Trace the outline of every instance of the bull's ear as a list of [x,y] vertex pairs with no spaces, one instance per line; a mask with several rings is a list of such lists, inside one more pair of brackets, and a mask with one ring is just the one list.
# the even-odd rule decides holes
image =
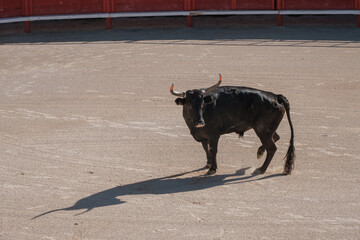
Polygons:
[[185,98],[177,98],[175,101],[176,104],[179,105],[184,105],[185,103]]
[[204,99],[204,103],[206,104],[210,103],[214,100],[213,96],[207,95],[209,96],[205,96]]

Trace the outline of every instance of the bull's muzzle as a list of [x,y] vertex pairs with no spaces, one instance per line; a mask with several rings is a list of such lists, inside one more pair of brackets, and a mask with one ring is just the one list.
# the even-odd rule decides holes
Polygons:
[[195,123],[195,127],[197,128],[201,128],[205,126],[205,122],[203,121],[199,121],[201,122]]

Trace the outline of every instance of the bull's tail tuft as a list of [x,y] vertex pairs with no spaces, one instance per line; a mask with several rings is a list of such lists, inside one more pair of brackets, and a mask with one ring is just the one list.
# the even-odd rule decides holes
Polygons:
[[278,95],[278,102],[284,106],[286,111],[287,117],[290,127],[291,132],[291,136],[288,150],[286,156],[285,155],[286,160],[283,174],[285,175],[289,175],[293,169],[294,167],[295,156],[294,137],[294,132],[292,122],[290,116],[290,106],[288,100],[282,95]]

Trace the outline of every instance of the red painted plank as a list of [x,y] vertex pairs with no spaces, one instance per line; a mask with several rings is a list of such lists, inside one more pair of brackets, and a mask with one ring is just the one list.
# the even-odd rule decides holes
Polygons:
[[232,10],[232,0],[192,0],[195,1],[195,9],[193,10]]
[[32,0],[33,4],[33,15],[46,15],[67,14],[71,14],[92,13],[96,13],[103,12],[103,0]]
[[237,9],[240,10],[273,10],[274,8],[274,0],[238,0],[237,3]]
[[158,11],[183,11],[185,6],[184,1],[185,0],[115,0],[115,12],[137,12]]
[[285,0],[285,5],[283,9],[288,10],[351,10],[355,9],[355,1],[357,0],[301,0],[303,1],[295,0]]
[[273,10],[274,8],[274,0],[192,0],[195,1],[195,10]]
[[0,0],[0,18],[14,17],[21,16],[22,14],[22,0]]

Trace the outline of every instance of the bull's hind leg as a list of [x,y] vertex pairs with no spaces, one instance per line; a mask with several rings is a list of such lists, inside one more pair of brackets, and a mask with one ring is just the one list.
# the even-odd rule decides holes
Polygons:
[[253,175],[256,175],[265,173],[275,153],[277,149],[277,148],[271,134],[266,136],[259,136],[265,149],[267,153],[266,158],[262,166],[261,167],[256,169],[253,173]]
[[255,132],[260,139],[262,143],[262,145],[265,149],[267,153],[266,158],[263,164],[260,168],[256,169],[253,174],[264,174],[267,169],[277,149],[275,142],[280,139],[280,138],[276,131],[281,121],[284,114],[284,110],[280,108],[278,109],[274,109],[267,118],[260,119],[256,124],[257,127],[254,128]]
[[[262,144],[258,149],[257,154],[257,159],[260,159],[263,155],[265,151],[265,148]],[[273,136],[273,138],[274,142],[277,142],[280,138],[280,136],[275,132]]]

